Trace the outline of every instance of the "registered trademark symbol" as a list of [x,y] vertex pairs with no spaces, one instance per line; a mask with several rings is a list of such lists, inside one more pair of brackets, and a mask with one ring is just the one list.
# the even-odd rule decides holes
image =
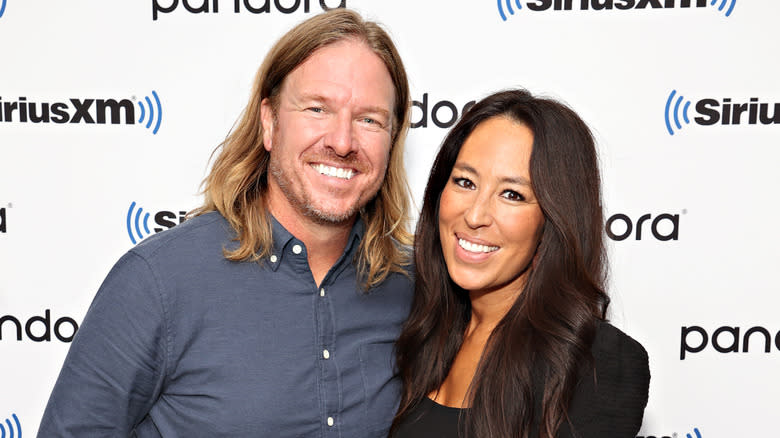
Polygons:
[[[678,434],[676,432],[672,434],[672,436],[673,438],[677,438]],[[684,210],[683,210],[684,212],[686,211]]]
[[7,205],[8,208],[12,208],[13,207],[13,203],[9,202]]
[[131,100],[136,101],[134,100],[138,100],[137,99],[135,95],[132,95],[131,98]]
[[687,214],[687,209],[683,209],[682,212],[682,214]]

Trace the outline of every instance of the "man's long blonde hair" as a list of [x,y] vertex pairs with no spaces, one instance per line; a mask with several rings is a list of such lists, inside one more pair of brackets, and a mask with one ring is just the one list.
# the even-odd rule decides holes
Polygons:
[[286,76],[319,48],[347,39],[355,39],[365,42],[387,67],[395,87],[395,101],[391,136],[392,140],[388,165],[384,181],[376,197],[360,210],[360,217],[365,221],[366,229],[355,261],[365,289],[372,287],[384,280],[391,271],[404,272],[403,267],[408,264],[409,256],[407,249],[413,240],[409,229],[409,193],[403,160],[403,145],[409,123],[410,95],[406,73],[400,57],[389,35],[376,23],[364,20],[355,12],[344,9],[334,9],[311,18],[298,25],[282,37],[272,48],[256,74],[250,100],[236,126],[217,149],[221,149],[208,176],[204,180],[204,204],[193,213],[198,215],[211,211],[218,211],[226,218],[236,233],[236,240],[241,244],[233,250],[224,249],[225,258],[235,261],[261,261],[272,254],[272,228],[266,205],[269,153],[264,149],[260,110],[262,101],[267,97],[274,107]]

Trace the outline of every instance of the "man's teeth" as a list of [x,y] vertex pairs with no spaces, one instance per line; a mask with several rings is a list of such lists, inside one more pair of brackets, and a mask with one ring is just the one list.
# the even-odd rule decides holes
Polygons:
[[458,239],[459,246],[466,250],[470,252],[479,252],[486,253],[498,250],[498,246],[489,246],[478,244],[473,243],[468,241],[464,239]]
[[315,164],[311,166],[321,174],[348,180],[351,179],[354,173],[353,169],[348,169],[340,168],[329,166],[322,164]]

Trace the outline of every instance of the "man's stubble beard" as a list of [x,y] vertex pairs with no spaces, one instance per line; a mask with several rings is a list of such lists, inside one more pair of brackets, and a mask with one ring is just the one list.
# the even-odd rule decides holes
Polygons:
[[270,153],[268,172],[292,207],[316,223],[324,225],[338,225],[343,224],[353,219],[364,205],[376,196],[376,192],[363,204],[359,200],[346,211],[341,213],[333,213],[321,210],[316,206],[311,198],[311,194],[301,190],[297,191],[294,189],[295,185],[290,175],[285,172],[279,164],[278,160],[272,150]]

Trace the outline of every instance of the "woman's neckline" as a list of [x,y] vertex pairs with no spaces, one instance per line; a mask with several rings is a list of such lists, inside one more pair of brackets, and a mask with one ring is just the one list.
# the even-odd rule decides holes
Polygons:
[[438,407],[449,410],[457,411],[461,411],[468,408],[460,408],[448,406],[439,403],[427,396],[425,398],[432,404]]

